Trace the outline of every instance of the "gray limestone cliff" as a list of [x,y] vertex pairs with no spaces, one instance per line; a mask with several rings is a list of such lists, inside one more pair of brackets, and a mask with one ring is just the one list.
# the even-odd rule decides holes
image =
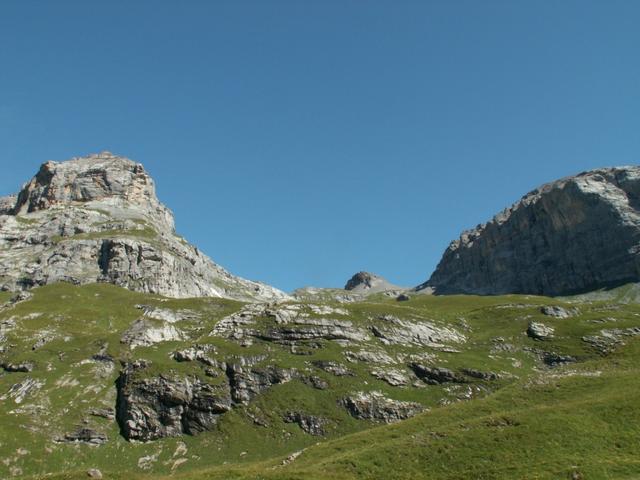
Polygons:
[[17,195],[0,198],[0,289],[15,290],[62,281],[78,284],[107,282],[138,291],[180,298],[207,296],[266,301],[288,298],[286,294],[272,287],[233,276],[175,233],[173,214],[156,197],[154,182],[141,165],[125,158],[105,152],[62,162],[46,162],[35,176]]
[[531,192],[487,223],[462,233],[461,237],[450,244],[432,276],[418,290],[431,289],[438,294],[495,294],[518,293],[550,295],[564,295],[640,281],[640,166],[596,169],[546,184]]

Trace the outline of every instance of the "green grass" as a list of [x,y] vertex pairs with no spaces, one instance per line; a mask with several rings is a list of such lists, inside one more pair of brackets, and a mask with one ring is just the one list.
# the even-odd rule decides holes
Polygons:
[[[218,299],[170,300],[102,284],[78,287],[59,283],[34,290],[34,299],[0,310],[0,321],[13,320],[17,325],[6,333],[8,349],[0,358],[13,362],[31,361],[37,366],[32,373],[0,374],[0,397],[26,377],[43,382],[42,388],[19,405],[10,399],[0,400],[0,478],[86,478],[87,468],[99,468],[107,478],[252,479],[462,479],[554,479],[558,478],[619,479],[640,477],[640,378],[639,374],[640,338],[630,339],[612,354],[603,357],[582,340],[582,336],[598,334],[602,329],[640,327],[640,305],[610,301],[581,301],[528,296],[475,297],[471,296],[413,296],[410,301],[400,303],[379,294],[359,303],[340,305],[326,299],[327,304],[349,310],[346,319],[362,329],[381,324],[380,315],[391,314],[410,322],[426,321],[456,329],[467,337],[467,343],[456,345],[457,353],[406,345],[385,345],[373,336],[361,347],[326,341],[310,355],[292,355],[287,346],[258,341],[249,347],[209,334],[220,319],[242,308],[242,302]],[[270,388],[246,406],[224,415],[216,429],[202,434],[142,443],[125,442],[113,421],[87,415],[91,408],[113,406],[119,362],[143,358],[153,363],[144,375],[198,376],[213,383],[223,380],[205,377],[199,362],[177,363],[170,358],[171,351],[198,343],[215,344],[219,360],[265,353],[268,357],[261,365],[273,364],[325,378],[331,389],[318,391],[298,380]],[[348,363],[343,352],[360,348],[383,349],[393,357],[430,353],[432,364],[457,370],[465,368],[502,372],[505,378],[494,382],[471,380],[469,385],[480,389],[472,400],[451,403],[461,391],[441,386],[395,388],[371,376],[369,363]],[[337,404],[341,397],[356,390],[379,390],[393,399],[421,402],[430,411],[398,424],[383,426],[353,418]],[[185,341],[161,343],[132,350],[120,342],[121,335],[142,313],[139,304],[194,312],[194,318],[174,324],[184,332]],[[327,418],[329,425],[326,437],[311,437],[296,425],[284,423],[281,414],[292,409]],[[56,443],[54,438],[85,424],[109,435],[109,443],[98,447]],[[545,342],[530,340],[524,332],[532,319],[555,327],[555,338]],[[313,360],[332,360],[345,364],[355,373],[355,377],[336,377],[311,366]],[[542,351],[575,356],[580,362],[553,369],[547,368],[539,358]],[[579,309],[579,315],[565,320],[543,316],[540,306],[549,304]],[[118,360],[112,372],[102,372],[87,359],[102,349]],[[53,339],[35,351],[30,348],[45,331]],[[288,466],[280,465],[285,456],[305,448],[304,452]],[[148,471],[138,467],[142,457],[155,457]],[[257,329],[269,329],[274,320],[266,318],[258,321]],[[256,425],[250,417],[261,417],[267,426]],[[404,360],[393,367],[409,371]],[[0,304],[9,300],[6,292],[0,294]],[[184,455],[178,449],[183,442],[189,451]],[[511,351],[495,348],[499,345],[512,345]]]

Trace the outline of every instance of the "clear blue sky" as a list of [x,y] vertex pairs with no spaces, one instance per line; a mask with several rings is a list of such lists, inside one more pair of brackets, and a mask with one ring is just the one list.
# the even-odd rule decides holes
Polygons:
[[640,1],[516,1],[299,1],[44,1],[2,0],[0,12],[0,194],[12,193],[44,163],[108,149],[143,163],[156,180],[160,197],[176,214],[179,232],[234,273],[288,290],[305,285],[342,286],[354,272],[363,269],[380,273],[396,283],[415,286],[429,276],[449,242],[463,230],[486,220],[540,183],[595,167],[638,163],[640,156]]

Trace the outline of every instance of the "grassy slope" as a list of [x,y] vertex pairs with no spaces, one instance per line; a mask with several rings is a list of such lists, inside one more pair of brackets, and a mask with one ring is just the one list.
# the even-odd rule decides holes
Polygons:
[[[441,407],[438,402],[456,396],[442,387],[396,388],[370,377],[367,364],[348,364],[358,376],[341,379],[310,368],[309,360],[328,359],[344,361],[341,348],[330,342],[310,356],[296,356],[273,344],[257,344],[247,349],[207,334],[218,319],[241,307],[238,302],[210,299],[167,301],[105,285],[84,286],[54,285],[36,290],[34,299],[1,313],[0,319],[20,318],[19,327],[8,334],[14,346],[9,355],[11,361],[35,360],[37,367],[32,374],[14,373],[0,376],[0,396],[19,380],[30,376],[45,382],[40,392],[19,406],[0,400],[0,457],[0,478],[19,473],[40,478],[47,472],[66,472],[46,478],[86,478],[86,468],[99,467],[107,478],[160,478],[171,473],[172,478],[283,478],[434,478],[568,478],[577,471],[586,478],[637,478],[640,474],[640,412],[638,366],[640,343],[632,339],[614,354],[602,359],[579,339],[605,328],[622,328],[640,325],[640,306],[596,302],[579,305],[580,316],[569,319],[554,319],[540,315],[539,305],[559,302],[539,297],[417,297],[400,304],[381,295],[348,307],[351,321],[365,326],[378,314],[392,313],[403,318],[425,318],[463,330],[470,340],[456,353],[436,352],[435,364],[454,368],[469,367],[507,372],[518,378],[489,385],[476,384],[493,392],[470,401]],[[124,442],[112,421],[86,417],[89,407],[113,406],[116,370],[97,380],[95,366],[82,362],[103,347],[118,359],[151,358],[155,371],[202,375],[195,364],[176,364],[168,357],[172,349],[195,342],[215,344],[221,356],[266,352],[276,364],[311,371],[329,381],[331,390],[317,391],[297,381],[274,387],[246,407],[227,413],[215,431],[191,437],[140,444]],[[119,343],[120,335],[140,314],[137,303],[201,312],[200,321],[180,325],[189,337],[183,342],[170,342],[132,351]],[[337,398],[352,390],[379,390],[396,399],[420,401],[432,411],[396,425],[378,427],[368,422],[354,420],[336,405]],[[332,426],[326,438],[310,437],[294,425],[282,423],[280,414],[291,407],[331,419]],[[98,447],[54,443],[52,438],[86,421],[109,435],[109,444]],[[582,362],[548,371],[537,357],[523,347],[577,356]],[[548,342],[534,342],[523,334],[531,318],[556,327],[556,338]],[[43,329],[54,333],[56,339],[33,352],[30,346]],[[493,352],[497,335],[517,347],[515,352]],[[421,353],[425,348],[392,346],[385,348],[391,354]],[[289,453],[308,447],[300,457],[286,467],[278,466]],[[139,458],[158,456],[149,472],[138,467]],[[268,427],[257,426],[247,418],[246,412],[266,418]],[[182,443],[188,448],[188,455],[174,455]],[[188,459],[183,465],[174,465],[177,457]],[[34,311],[42,316],[28,318]]]

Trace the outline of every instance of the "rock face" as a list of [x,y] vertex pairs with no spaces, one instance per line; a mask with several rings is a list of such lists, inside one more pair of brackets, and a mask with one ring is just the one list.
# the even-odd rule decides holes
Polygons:
[[640,167],[621,167],[594,170],[546,184],[531,192],[487,223],[465,232],[448,247],[431,278],[417,289],[431,288],[438,294],[500,294],[515,293],[553,295],[564,295],[640,281]]
[[120,427],[122,435],[129,440],[147,441],[187,434],[191,435],[210,430],[216,425],[221,415],[240,405],[247,405],[253,398],[274,385],[286,383],[298,377],[298,372],[293,369],[286,369],[271,365],[263,367],[250,367],[251,363],[260,359],[241,357],[236,361],[218,362],[214,359],[209,362],[215,367],[211,370],[219,368],[224,369],[213,384],[206,382],[195,376],[180,376],[171,373],[159,375],[149,370],[150,363],[145,361],[134,362],[126,365],[116,382],[117,390],[116,419]]
[[138,378],[139,368],[130,366],[123,372],[118,380],[118,397],[116,417],[124,437],[128,439],[146,441],[185,434],[193,434],[212,429],[219,417],[231,409],[231,394],[228,384],[213,386],[193,378],[177,378],[161,376],[148,378]]
[[175,233],[173,215],[156,197],[154,183],[142,166],[128,159],[105,152],[59,163],[49,162],[43,164],[36,176],[24,186],[18,195],[0,199],[0,289],[17,290],[62,281],[80,284],[99,282],[107,282],[138,291],[180,298],[208,296],[264,301],[288,298],[286,294],[269,286],[235,277],[200,252]]

